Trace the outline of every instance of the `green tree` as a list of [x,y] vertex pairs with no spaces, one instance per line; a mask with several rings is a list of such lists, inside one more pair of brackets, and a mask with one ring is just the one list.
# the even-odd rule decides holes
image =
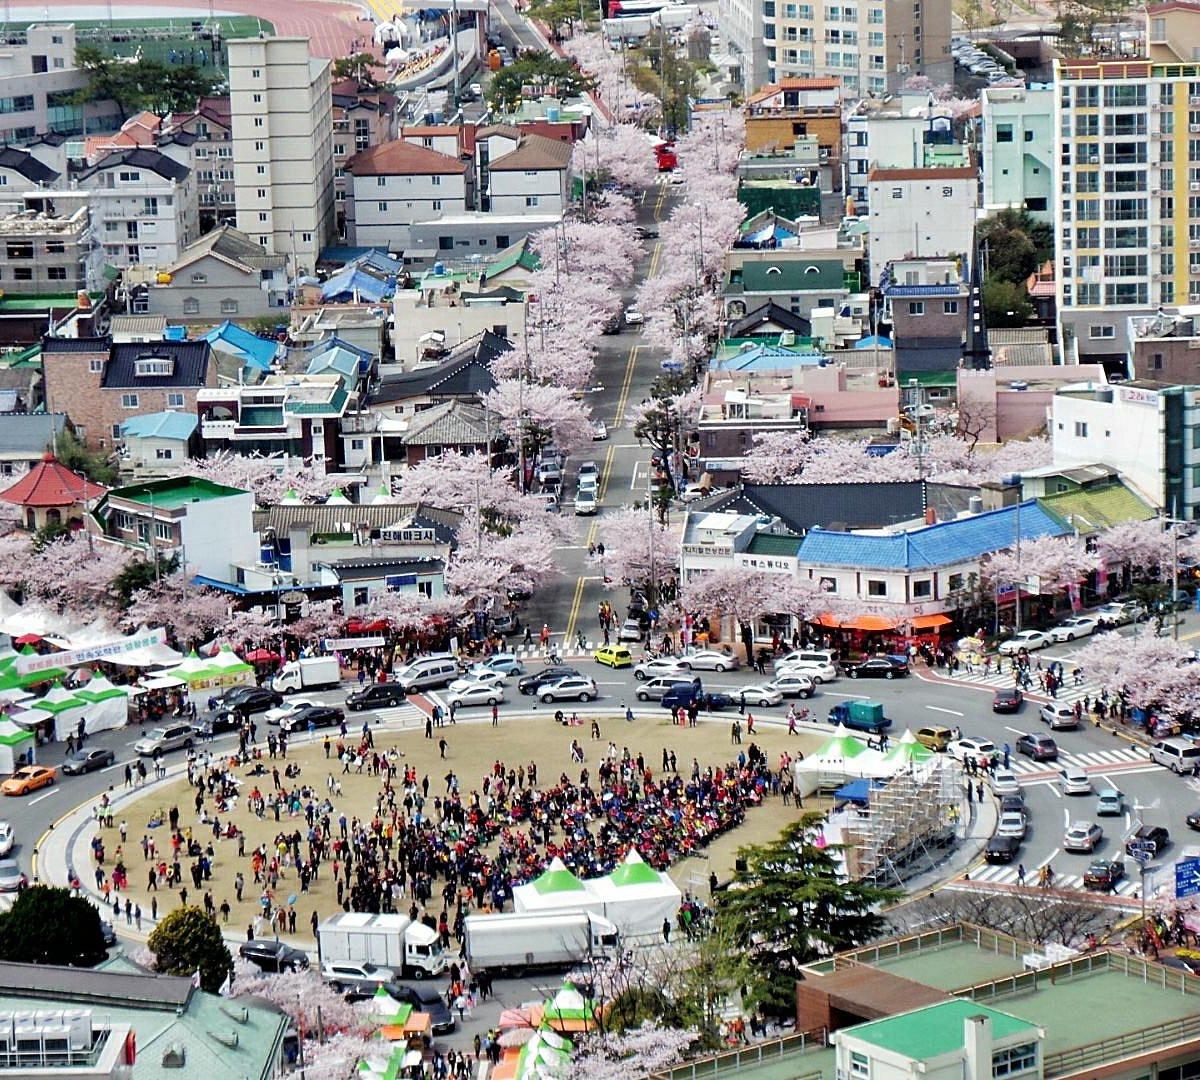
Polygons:
[[375,73],[383,66],[378,58],[369,53],[361,52],[349,56],[336,59],[333,64],[333,77],[338,80],[347,79],[355,79],[363,89],[377,89],[380,85]]
[[224,78],[218,70],[187,65],[169,65],[152,59],[140,58],[132,61],[115,57],[92,45],[79,45],[76,51],[76,64],[87,76],[87,84],[73,96],[74,103],[81,104],[94,101],[111,100],[117,104],[123,117],[146,108],[160,115],[194,108],[198,98],[212,93],[223,85]]
[[563,37],[563,27],[569,35],[575,22],[579,20],[582,7],[578,0],[532,0],[528,9],[528,15],[549,25],[554,41],[561,41]]
[[127,564],[113,579],[110,586],[121,610],[128,608],[135,592],[150,587],[155,581],[175,573],[179,570],[180,560],[177,553],[165,558],[160,552],[156,552],[155,557],[158,563],[157,570],[154,561],[142,558],[136,559]]
[[1034,310],[1028,299],[1024,285],[1014,283],[991,277],[984,281],[982,295],[986,322],[989,327],[1017,327],[1026,325],[1034,315]]
[[571,97],[580,95],[594,88],[596,80],[581,71],[575,63],[555,57],[546,52],[526,52],[513,62],[496,73],[489,86],[486,96],[488,103],[497,110],[507,112],[518,108],[522,99],[522,88],[527,85],[537,85],[559,97]]
[[686,57],[669,35],[661,30],[654,30],[646,37],[639,48],[632,74],[635,86],[659,98],[663,125],[669,135],[688,128],[692,99],[697,95],[698,87],[697,68]]
[[816,846],[823,818],[811,812],[785,827],[776,841],[740,848],[738,854],[746,869],[735,871],[732,883],[716,897],[715,920],[719,932],[735,945],[730,956],[745,980],[745,997],[750,1005],[779,1016],[794,1012],[795,983],[801,976],[801,967],[829,953],[863,944],[879,934],[885,922],[876,908],[899,894],[867,884],[841,879],[836,846]]
[[160,973],[190,977],[199,970],[201,988],[215,994],[232,972],[232,958],[216,922],[197,906],[190,905],[171,911],[150,934],[147,944],[155,956],[155,967]]
[[[988,268],[990,274],[998,274],[1012,281],[1023,281],[1040,265],[1054,256],[1054,239],[1052,225],[1037,220],[1025,209],[1007,208],[997,212],[979,224],[977,240],[988,245]],[[1007,273],[1000,274],[1001,267],[1007,269]]]
[[89,449],[70,429],[65,429],[58,437],[55,452],[58,461],[73,471],[82,474],[95,483],[111,486],[115,485],[119,477],[119,469],[106,454]]
[[90,902],[62,888],[34,885],[21,892],[9,912],[0,915],[0,958],[11,962],[79,966],[92,966],[104,958],[106,954],[99,912]]

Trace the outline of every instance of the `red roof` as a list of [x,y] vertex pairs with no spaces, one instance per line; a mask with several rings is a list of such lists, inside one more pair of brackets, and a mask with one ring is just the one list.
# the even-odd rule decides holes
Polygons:
[[106,487],[95,484],[64,466],[48,453],[43,460],[12,486],[0,493],[0,500],[18,505],[32,507],[62,507],[97,498],[106,493]]

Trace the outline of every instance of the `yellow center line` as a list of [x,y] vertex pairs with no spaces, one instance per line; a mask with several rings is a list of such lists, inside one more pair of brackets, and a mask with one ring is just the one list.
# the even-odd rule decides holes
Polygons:
[[576,624],[584,590],[585,578],[581,575],[577,580],[572,603],[563,640],[563,654],[574,640]]
[[636,358],[641,346],[636,344],[630,351],[623,379],[621,392],[619,398],[614,423],[614,428],[618,428],[624,423],[624,416],[636,363]]
[[[611,467],[615,449],[615,444],[610,444],[606,454],[605,461],[601,473],[601,477],[598,489],[597,498],[597,503],[602,503],[606,495],[608,487]],[[591,530],[594,534],[596,522],[593,521]]]

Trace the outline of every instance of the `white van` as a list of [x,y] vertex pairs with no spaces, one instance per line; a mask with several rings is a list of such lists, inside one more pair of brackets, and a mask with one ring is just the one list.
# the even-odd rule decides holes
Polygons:
[[458,677],[459,671],[455,658],[448,653],[417,658],[395,672],[395,680],[406,694],[425,689],[441,688],[447,686]]
[[1179,774],[1190,772],[1200,759],[1200,746],[1180,738],[1169,738],[1152,743],[1149,753],[1153,761]]
[[774,661],[773,669],[776,674],[789,674],[802,673],[808,675],[818,684],[835,680],[838,676],[834,655],[830,650],[810,649],[800,649],[788,653]]

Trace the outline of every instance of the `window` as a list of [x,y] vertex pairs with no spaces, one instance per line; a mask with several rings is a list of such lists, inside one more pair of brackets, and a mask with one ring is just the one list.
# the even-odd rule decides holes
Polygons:
[[1012,124],[997,124],[996,129],[996,141],[999,143],[1011,143],[1014,139],[1014,132]]
[[310,232],[301,232],[301,241],[305,243],[311,243],[313,239],[313,234]]
[[856,1052],[851,1052],[850,1057],[850,1075],[854,1077],[868,1078],[870,1075],[870,1061],[867,1055]]
[[252,98],[253,102],[257,104],[262,102],[262,95],[259,93],[253,93]]
[[222,314],[237,314],[239,305],[237,299],[225,298],[220,301],[220,310]]
[[256,175],[266,175],[266,165],[256,165]]
[[368,602],[368,587],[355,587],[353,591],[353,606],[365,606]]
[[362,451],[365,446],[365,440],[360,438],[352,438],[350,441],[350,449],[356,451]]
[[121,404],[123,408],[131,409],[135,409],[139,407],[139,395],[135,393],[125,393],[121,395]]
[[265,142],[261,141],[255,141],[254,147],[256,151],[263,151],[265,148]]
[[169,392],[167,395],[167,404],[168,408],[183,408],[185,404],[185,397],[183,393],[177,392]]
[[927,599],[932,597],[932,582],[930,579],[916,580],[912,584],[912,595],[914,599]]
[[254,117],[254,127],[261,128],[264,124],[264,117]]
[[252,69],[251,77],[256,79],[261,78],[261,69],[254,68],[256,69]]
[[156,460],[171,460],[173,457],[173,450],[164,448],[156,448]]
[[887,583],[883,580],[878,580],[868,579],[867,584],[867,593],[869,597],[887,597]]
[[525,203],[526,207],[535,207],[539,205],[539,198],[536,196],[527,196],[525,199]]
[[136,377],[169,377],[173,374],[174,362],[171,357],[145,357],[134,360],[134,373]]
[[200,307],[198,299],[191,297],[183,299],[182,308],[183,314],[188,315],[195,315],[199,313]]
[[377,203],[377,207],[378,211],[382,213],[388,211],[388,201],[381,201]]
[[950,591],[957,591],[962,589],[964,585],[964,575],[960,573],[948,575],[947,586]]
[[121,171],[118,175],[118,180],[123,183],[136,182],[140,181],[140,172],[134,171]]
[[922,316],[925,314],[923,301],[914,301],[908,303],[908,314],[911,316]]
[[1018,1073],[1036,1069],[1038,1064],[1038,1043],[1031,1042],[993,1051],[992,1058],[992,1075],[996,1078],[1006,1077]]
[[260,223],[265,223],[268,219],[268,214],[265,212],[258,212],[258,219]]
[[442,200],[433,200],[432,205],[433,211],[442,211]]
[[441,186],[441,176],[435,175],[431,177],[431,184],[434,186]]
[[1115,328],[1113,324],[1098,324],[1089,327],[1089,339],[1096,340],[1111,339],[1115,338]]
[[[1152,370],[1161,371],[1163,367],[1163,353],[1155,353],[1152,354],[1150,366]],[[1195,431],[1200,432],[1200,427]]]
[[173,538],[173,531],[171,523],[155,522],[155,528],[154,530],[156,539],[164,541],[171,541]]
[[1076,421],[1074,424],[1074,433],[1076,437],[1086,438],[1088,434],[1088,426],[1086,422],[1080,421]]
[[48,279],[54,281],[65,281],[67,278],[67,271],[66,267],[60,266],[52,266],[47,269]]
[[16,267],[14,270],[14,279],[17,281],[33,281],[33,269],[30,267]]
[[952,301],[943,301],[943,315],[958,315],[958,303],[957,299]]

